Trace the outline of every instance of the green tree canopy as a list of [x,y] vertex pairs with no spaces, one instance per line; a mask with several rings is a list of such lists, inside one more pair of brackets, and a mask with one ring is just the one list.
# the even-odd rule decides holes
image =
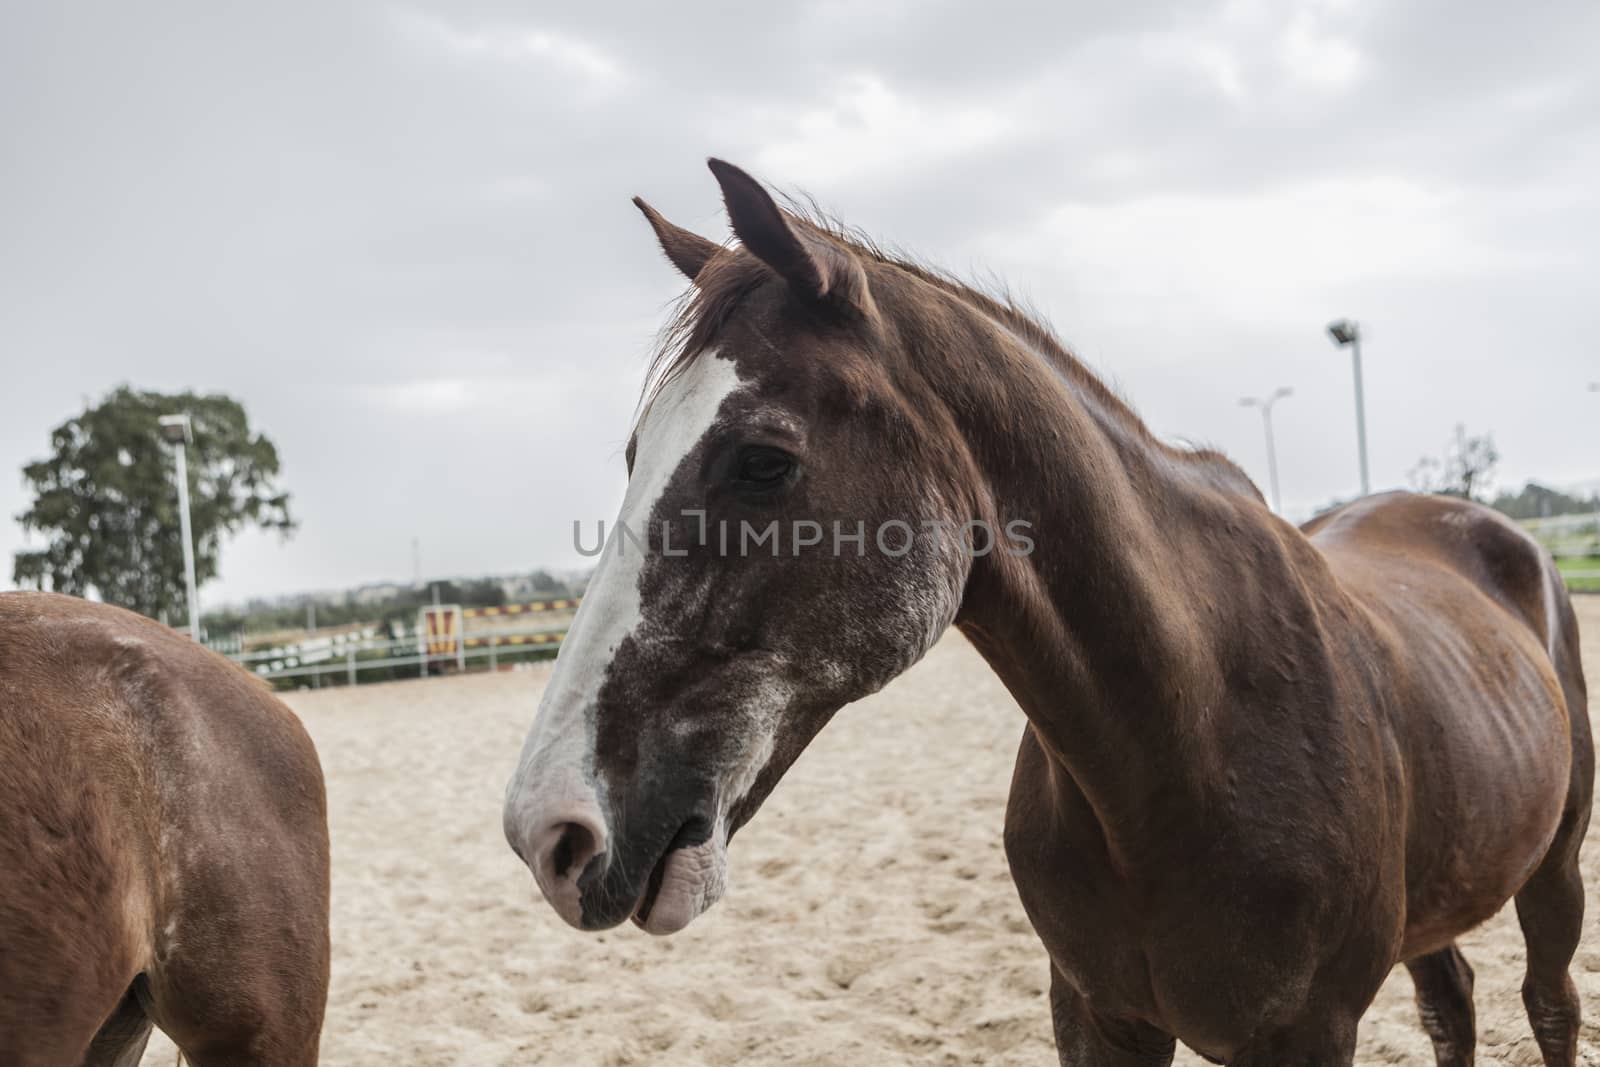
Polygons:
[[273,442],[251,430],[244,407],[228,396],[187,393],[167,395],[121,386],[96,405],[53,430],[50,457],[24,466],[23,477],[34,496],[33,505],[17,517],[27,532],[44,535],[45,547],[16,554],[12,579],[20,585],[83,596],[93,591],[106,601],[155,617],[177,618],[186,613],[182,549],[172,447],[161,440],[158,419],[164,414],[189,413],[194,437],[187,454],[197,583],[216,577],[222,539],[249,526],[292,532],[288,494],[278,488],[279,458]]

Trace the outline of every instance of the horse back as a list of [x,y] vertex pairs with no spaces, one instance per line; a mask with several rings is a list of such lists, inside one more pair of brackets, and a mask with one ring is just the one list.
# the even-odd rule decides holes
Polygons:
[[1370,622],[1368,645],[1358,667],[1395,741],[1407,782],[1407,955],[1429,951],[1493,914],[1542,861],[1563,818],[1580,810],[1586,820],[1593,772],[1589,722],[1575,616],[1555,563],[1529,535],[1497,512],[1472,502],[1436,496],[1389,494],[1357,501],[1308,523],[1304,531],[1324,556],[1341,590]]
[[[188,962],[230,956],[247,974],[254,953],[275,955],[261,964],[326,970],[328,867],[325,800],[317,754],[296,717],[258,681],[223,658],[152,621],[118,609],[51,594],[0,594],[0,768],[0,812],[0,927],[0,1037],[10,1030],[6,1014],[32,1010],[11,991],[25,988],[96,1015],[88,1035],[116,1005],[137,974],[149,975],[150,1013],[170,1032],[184,1029],[180,1020],[163,1018],[165,991],[183,986]],[[274,945],[247,944],[238,935],[264,926],[282,935]],[[61,989],[63,973],[79,988]]]

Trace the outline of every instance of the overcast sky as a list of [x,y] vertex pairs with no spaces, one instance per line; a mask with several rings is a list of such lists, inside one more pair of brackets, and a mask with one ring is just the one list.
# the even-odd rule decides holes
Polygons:
[[1068,343],[1123,391],[1160,435],[1219,445],[1265,483],[1261,421],[1238,397],[1293,386],[1277,412],[1285,510],[1298,517],[1358,486],[1350,363],[1322,334],[1329,318],[1363,321],[1373,483],[1399,486],[1422,453],[1440,451],[1458,421],[1496,436],[1503,483],[1586,481],[1600,474],[1599,374],[1600,5],[1593,3],[1027,3],[837,2],[770,4],[6,3],[0,25],[0,585],[22,538],[20,465],[45,453],[51,428],[117,385],[230,392],[279,446],[301,529],[291,541],[248,535],[229,548],[207,602],[410,576],[416,536],[425,574],[439,576],[576,565],[569,523],[614,515],[624,484],[622,448],[654,332],[681,287],[627,198],[641,193],[672,219],[721,240],[727,230],[704,156],[719,154],[787,190],[806,190],[845,221],[963,274],[1000,276],[1045,313]]

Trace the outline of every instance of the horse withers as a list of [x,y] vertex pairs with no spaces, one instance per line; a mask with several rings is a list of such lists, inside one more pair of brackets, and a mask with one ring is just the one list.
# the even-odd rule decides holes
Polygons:
[[258,680],[223,657],[140,615],[62,595],[0,593],[0,1062],[10,1067],[132,1067],[139,1062],[153,1025],[160,1026],[194,1067],[303,1067],[316,1061],[329,973],[329,858],[324,786],[316,751],[297,718]]
[[[1407,964],[1439,1064],[1460,1067],[1473,1059],[1472,971],[1453,942],[1514,898],[1528,948],[1524,1001],[1546,1064],[1573,1066],[1581,1011],[1569,972],[1585,905],[1577,858],[1589,818],[1594,763],[1574,616],[1553,561],[1515,525],[1475,503],[1399,493],[1363,499],[1298,529],[1273,516],[1246,475],[1219,453],[1167,446],[1041,324],[1017,308],[779,205],[740,169],[712,160],[740,246],[726,248],[674,226],[640,202],[669,260],[694,282],[625,455],[631,473],[621,512],[559,658],[505,799],[505,833],[560,916],[586,930],[633,920],[655,934],[683,928],[724,892],[728,843],[832,714],[910,667],[952,623],[974,643],[1028,715],[1006,814],[1005,847],[1021,900],[1051,960],[1053,1019],[1061,1062],[1079,1067],[1153,1067],[1171,1062],[1177,1042],[1239,1067],[1351,1065],[1358,1021],[1394,964]],[[985,543],[1020,522],[1027,537]]]

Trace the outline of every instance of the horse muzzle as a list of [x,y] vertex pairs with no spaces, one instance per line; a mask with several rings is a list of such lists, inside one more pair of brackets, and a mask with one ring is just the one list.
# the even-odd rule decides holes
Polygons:
[[503,814],[503,827],[508,844],[530,869],[542,894],[564,921],[579,929],[589,928],[583,918],[582,896],[585,880],[592,882],[606,869],[610,837],[607,819],[592,789],[567,789],[552,797],[547,790],[532,791],[519,788],[519,779],[514,779],[508,791]]
[[651,934],[664,935],[680,930],[719,899],[726,887],[726,846],[718,819],[694,813],[684,820],[653,821],[650,829],[637,834],[620,833],[609,853],[591,862],[578,879],[580,927],[596,931],[612,927],[628,919]]
[[503,818],[506,840],[531,871],[542,894],[565,923],[586,931],[605,930],[630,919],[651,934],[669,934],[682,928],[722,897],[726,884],[726,830],[710,803],[662,803],[670,798],[658,796],[657,803],[625,804],[625,810],[650,815],[633,820],[633,826],[614,826],[595,791],[572,781],[560,788],[546,778],[539,788],[525,788],[520,775],[508,789]]

